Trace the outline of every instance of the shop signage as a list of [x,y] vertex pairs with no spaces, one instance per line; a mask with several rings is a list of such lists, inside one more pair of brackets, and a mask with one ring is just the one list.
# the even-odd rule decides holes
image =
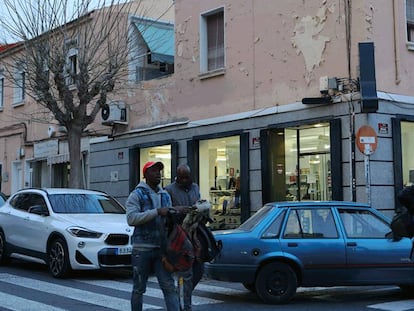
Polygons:
[[34,146],[34,157],[36,158],[40,158],[47,157],[53,155],[57,155],[58,153],[58,140],[56,139],[54,140],[48,140],[43,142],[35,143]]
[[259,148],[260,146],[260,137],[253,137],[251,141],[251,148]]

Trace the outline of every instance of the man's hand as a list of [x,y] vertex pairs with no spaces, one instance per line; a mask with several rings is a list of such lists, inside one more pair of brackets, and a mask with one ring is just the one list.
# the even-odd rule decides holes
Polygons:
[[164,208],[159,208],[157,209],[158,215],[165,216],[167,216],[169,212],[170,208],[168,207],[162,207]]
[[191,207],[189,206],[174,206],[173,209],[175,209],[177,212],[186,214],[187,213],[191,210]]

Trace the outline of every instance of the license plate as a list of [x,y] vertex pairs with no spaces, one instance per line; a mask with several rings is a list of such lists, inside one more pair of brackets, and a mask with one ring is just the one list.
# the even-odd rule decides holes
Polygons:
[[132,247],[122,247],[117,249],[117,254],[120,255],[125,255],[132,254]]

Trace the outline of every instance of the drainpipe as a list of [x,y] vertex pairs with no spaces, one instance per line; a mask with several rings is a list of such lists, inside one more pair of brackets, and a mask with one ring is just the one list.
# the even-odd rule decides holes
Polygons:
[[393,0],[393,20],[394,44],[394,52],[395,72],[395,84],[397,84],[397,85],[401,82],[399,74],[400,61],[399,54],[398,38],[397,25],[397,8],[398,2],[397,0]]

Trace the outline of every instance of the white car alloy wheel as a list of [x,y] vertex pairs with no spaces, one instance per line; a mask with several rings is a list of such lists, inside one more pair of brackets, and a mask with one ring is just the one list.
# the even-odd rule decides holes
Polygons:
[[67,246],[65,241],[61,238],[57,238],[51,243],[48,254],[49,262],[49,269],[52,275],[57,278],[62,278],[66,276],[70,271],[70,266]]

